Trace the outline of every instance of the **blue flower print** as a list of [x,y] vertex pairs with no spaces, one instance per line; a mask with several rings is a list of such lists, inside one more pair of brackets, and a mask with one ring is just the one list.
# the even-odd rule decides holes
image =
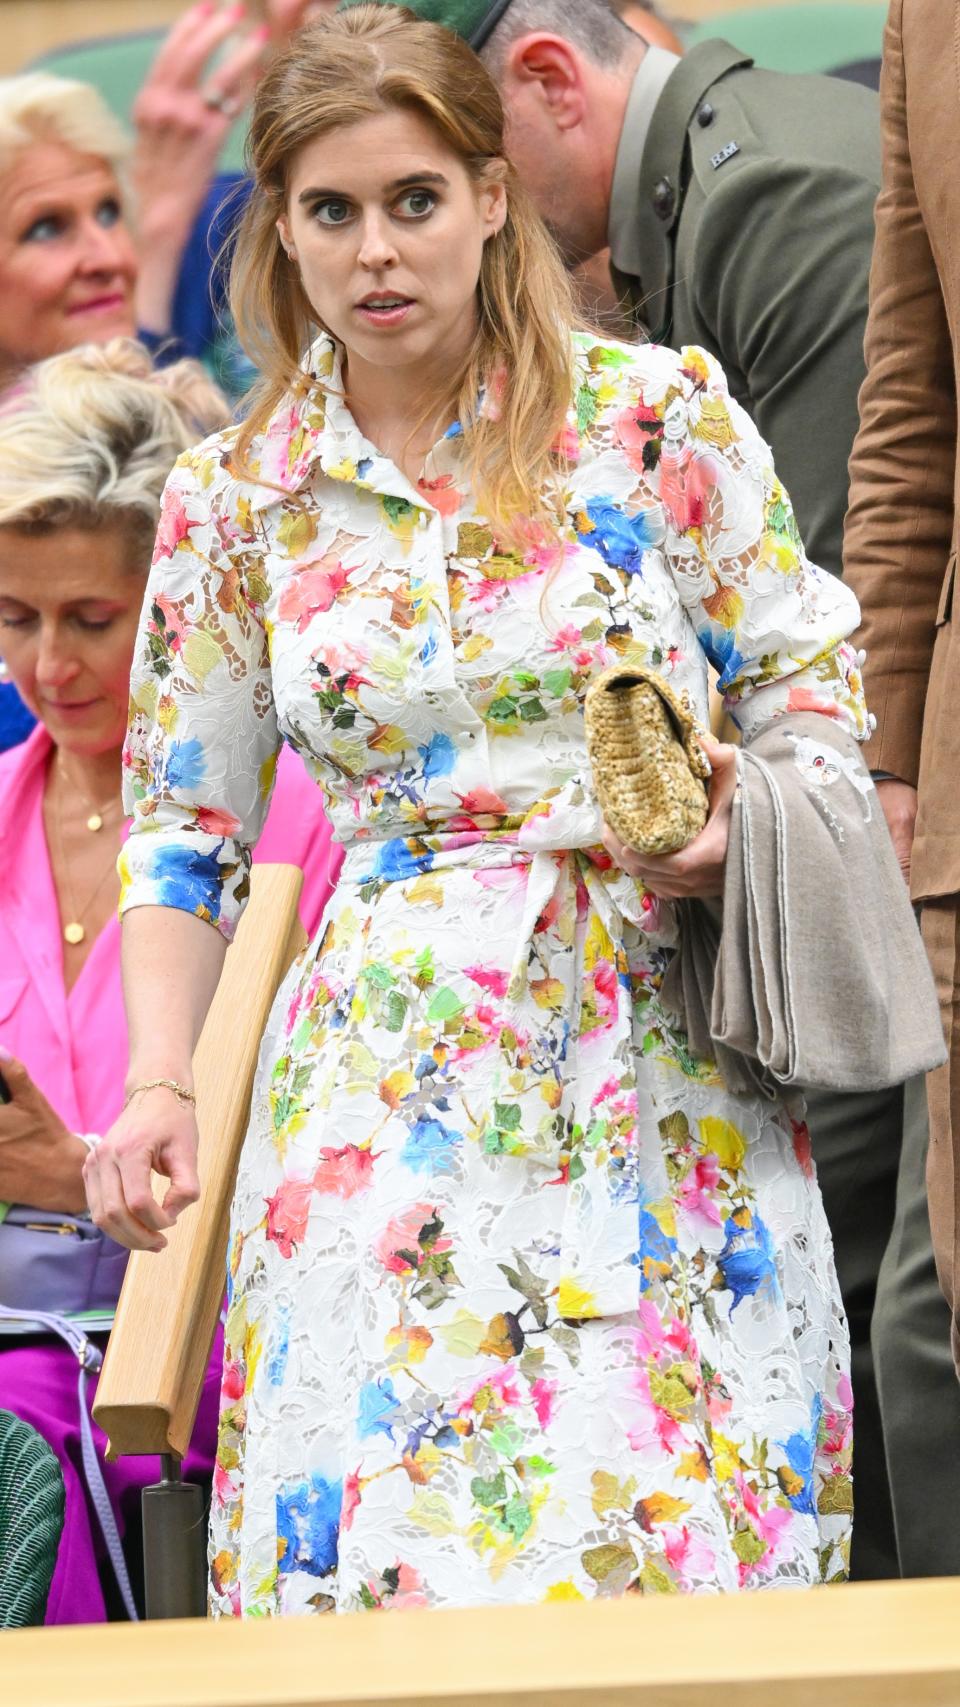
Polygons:
[[642,554],[655,543],[654,534],[648,517],[643,512],[631,518],[609,499],[590,499],[585,506],[585,514],[590,526],[584,526],[582,519],[578,519],[577,530],[585,544],[598,551],[608,565],[635,574],[640,572]]
[[400,1158],[409,1169],[418,1173],[452,1174],[454,1167],[454,1149],[463,1142],[463,1133],[448,1129],[438,1120],[422,1115],[411,1129]]
[[717,1260],[724,1288],[734,1294],[730,1310],[731,1316],[742,1300],[766,1289],[779,1296],[779,1286],[773,1242],[769,1229],[760,1218],[751,1218],[748,1225],[742,1226],[731,1217],[725,1223],[726,1242]]
[[392,1381],[388,1376],[366,1384],[360,1389],[357,1426],[360,1437],[366,1439],[381,1433],[393,1440],[393,1425],[400,1406]]
[[411,846],[404,838],[394,838],[380,844],[377,848],[370,877],[396,881],[415,877],[429,870],[433,864],[434,856],[430,850],[416,845]]
[[291,1487],[286,1485],[276,1497],[276,1521],[280,1575],[288,1575],[298,1571],[319,1577],[326,1575],[336,1567],[338,1556],[338,1538],[344,1486],[340,1480],[330,1481],[314,1471],[310,1481]]
[[423,772],[425,780],[432,781],[452,773],[458,758],[458,749],[448,734],[437,732],[432,736],[428,745],[419,747],[418,752],[423,761]]
[[196,738],[183,741],[173,741],[166,761],[164,776],[167,787],[171,789],[195,789],[205,776],[206,761],[201,741]]
[[719,673],[717,688],[722,693],[726,692],[736,681],[745,663],[745,656],[736,647],[734,630],[717,631],[704,627],[697,636],[710,662]]
[[209,853],[183,847],[182,843],[157,848],[151,855],[150,876],[156,887],[157,905],[175,908],[216,923],[220,914],[222,890],[222,874],[218,856],[224,845],[222,841]]

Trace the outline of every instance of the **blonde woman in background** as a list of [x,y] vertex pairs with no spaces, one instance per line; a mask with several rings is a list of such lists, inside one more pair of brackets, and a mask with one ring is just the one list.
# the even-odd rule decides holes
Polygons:
[[[729,1095],[713,1062],[697,1060],[659,1000],[677,929],[671,898],[721,890],[735,755],[715,742],[711,822],[691,847],[627,877],[605,849],[586,756],[582,700],[592,678],[628,647],[652,662],[705,713],[709,658],[747,734],[791,708],[815,710],[865,734],[849,592],[807,562],[766,447],[709,356],[574,334],[569,279],[504,156],[503,114],[494,83],[463,41],[399,8],[362,6],[304,30],[260,83],[250,131],[255,187],[238,241],[232,295],[238,331],[265,378],[241,429],[215,434],[182,459],[168,484],[132,681],[123,949],[131,1043],[127,1109],[83,1166],[97,1224],[129,1246],[152,1250],[198,1191],[191,1072],[194,1043],[244,900],[246,871],[265,813],[258,779],[285,734],[303,752],[348,851],[322,926],[282,987],[266,1029],[234,1201],[222,1408],[211,1534],[212,1609],[219,1615],[266,1615],[805,1585],[844,1575],[849,1549],[851,1420],[845,1325],[805,1129],[778,1105]],[[201,672],[169,636],[211,629],[222,650]],[[151,1169],[170,1181],[162,1206],[150,1193]]]
[[[19,1324],[0,1318],[0,1391],[3,1403],[38,1429],[58,1452],[67,1486],[66,1525],[48,1607],[48,1622],[95,1622],[120,1604],[81,1464],[76,1361],[48,1323],[39,1333],[31,1309],[57,1317],[95,1309],[101,1322],[117,1299],[125,1254],[106,1240],[96,1250],[86,1210],[80,1167],[94,1136],[105,1131],[121,1111],[127,1042],[120,981],[117,859],[126,835],[120,765],[132,656],[164,481],[176,457],[195,437],[228,417],[223,399],[194,362],[180,362],[156,373],[145,350],[129,340],[52,357],[28,373],[0,407],[0,642],[15,684],[39,722],[29,740],[0,759],[0,1068],[12,1098],[0,1111],[0,1305],[21,1311]],[[306,878],[301,910],[307,928],[315,928],[336,866],[319,797],[294,754],[285,752],[259,856],[302,865]],[[120,1536],[138,1525],[140,1488],[157,1477],[157,1460],[127,1461],[102,1467]],[[220,1359],[216,1348],[186,1474],[209,1477],[212,1466]],[[66,1267],[60,1293],[29,1278],[34,1260],[43,1268],[52,1242]],[[195,762],[191,740],[178,738],[174,708],[169,706],[170,728],[182,777]],[[177,620],[169,610],[168,643],[178,645]],[[151,706],[165,717],[162,690]]]

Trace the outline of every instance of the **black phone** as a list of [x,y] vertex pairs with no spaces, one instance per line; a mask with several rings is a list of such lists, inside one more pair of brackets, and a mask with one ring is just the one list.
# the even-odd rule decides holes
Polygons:
[[3,1077],[2,1073],[0,1073],[0,1104],[8,1103],[12,1101],[11,1093],[7,1084]]

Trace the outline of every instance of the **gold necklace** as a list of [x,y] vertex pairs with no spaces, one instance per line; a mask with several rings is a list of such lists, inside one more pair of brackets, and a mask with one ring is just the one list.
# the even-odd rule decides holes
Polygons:
[[[76,793],[87,809],[86,829],[92,833],[98,832],[103,828],[105,816],[110,809],[118,804],[115,797],[99,808],[94,805],[79,787],[68,778],[58,751],[57,756],[57,768],[63,785]],[[122,800],[120,806],[122,815]]]
[[63,938],[69,946],[77,946],[85,940],[86,932],[83,920],[100,893],[109,876],[115,871],[117,855],[112,851],[109,864],[82,908],[78,909],[69,874],[69,863],[66,856],[63,834],[62,811],[58,802],[55,819],[59,854],[70,917],[62,929]]

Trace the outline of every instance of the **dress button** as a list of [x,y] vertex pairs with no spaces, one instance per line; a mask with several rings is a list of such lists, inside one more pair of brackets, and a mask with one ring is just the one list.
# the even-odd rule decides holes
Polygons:
[[699,109],[697,113],[697,121],[701,128],[707,128],[713,121],[715,117],[715,113],[711,104],[706,101]]
[[652,204],[658,217],[665,221],[669,220],[673,213],[675,204],[675,194],[672,186],[667,178],[662,178],[655,187],[652,196]]

